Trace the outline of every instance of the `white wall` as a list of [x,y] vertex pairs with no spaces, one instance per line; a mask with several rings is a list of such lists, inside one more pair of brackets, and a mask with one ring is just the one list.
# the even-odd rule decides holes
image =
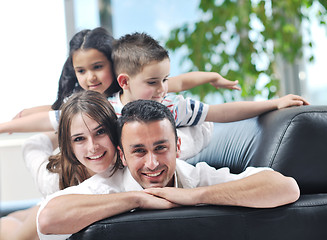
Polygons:
[[11,1],[0,1],[0,27],[1,35],[0,42],[1,50],[0,65],[1,70],[0,81],[1,85],[0,92],[0,122],[8,121],[22,109],[45,104],[52,104],[56,99],[58,80],[60,76],[61,70],[67,54],[66,33],[64,11],[64,0],[15,0]]
[[25,136],[18,138],[14,136],[8,136],[8,139],[4,140],[0,140],[0,197],[2,202],[12,201],[16,201],[28,199],[34,199],[41,198],[41,195],[38,190],[30,174],[25,166],[22,156],[21,146],[25,139],[29,134],[26,134]]
[[[52,104],[56,98],[58,82],[63,64],[67,56],[67,48],[64,4],[64,0],[14,0],[10,1],[0,1],[0,29],[1,33],[0,44],[1,49],[0,66],[1,71],[0,78],[0,122],[8,121],[18,113],[21,109],[47,104]],[[39,198],[40,195],[33,181],[22,160],[21,147],[21,143],[26,135],[14,135],[0,134],[0,181],[1,184],[0,201],[12,201],[35,198]]]

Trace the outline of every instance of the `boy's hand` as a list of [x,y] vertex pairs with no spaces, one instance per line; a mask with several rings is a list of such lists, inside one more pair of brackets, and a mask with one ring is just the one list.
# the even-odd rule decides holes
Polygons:
[[288,95],[282,97],[278,99],[276,99],[272,100],[277,102],[277,109],[280,109],[288,107],[295,106],[309,105],[309,101],[308,103],[303,97],[296,95],[292,94],[288,94]]
[[236,90],[241,90],[241,89],[238,85],[238,80],[234,81],[231,81],[226,79],[219,74],[218,73],[218,77],[214,80],[209,83],[217,89],[220,88],[222,88]]

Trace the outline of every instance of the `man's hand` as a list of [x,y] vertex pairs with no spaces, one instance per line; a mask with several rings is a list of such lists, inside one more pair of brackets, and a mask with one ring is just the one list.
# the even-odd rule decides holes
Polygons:
[[179,205],[170,201],[169,200],[153,194],[149,194],[145,192],[145,189],[144,192],[139,192],[140,195],[139,196],[140,201],[139,204],[139,208],[146,209],[168,209],[176,207],[179,207]]
[[166,187],[164,188],[153,188],[145,189],[144,192],[145,192],[152,195],[166,200],[176,204],[183,205],[194,205],[198,204],[195,192],[201,189],[200,188],[190,189],[186,189],[170,187]]

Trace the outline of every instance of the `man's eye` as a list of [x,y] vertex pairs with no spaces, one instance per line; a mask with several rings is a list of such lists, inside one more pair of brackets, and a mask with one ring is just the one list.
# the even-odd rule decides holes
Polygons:
[[143,149],[134,149],[133,152],[134,153],[138,154],[145,153],[145,150]]
[[157,151],[163,151],[167,149],[167,146],[161,145],[159,146],[158,146],[154,149]]
[[170,79],[167,78],[163,79],[163,82],[165,82],[169,80]]

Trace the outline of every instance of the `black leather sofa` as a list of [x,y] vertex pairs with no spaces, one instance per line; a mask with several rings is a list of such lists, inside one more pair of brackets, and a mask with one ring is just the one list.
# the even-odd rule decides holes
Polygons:
[[108,239],[112,240],[131,239],[162,239],[166,240],[181,239],[217,239],[240,240],[244,239],[263,240],[285,239],[290,240],[327,239],[327,106],[302,106],[269,112],[259,117],[237,122],[222,124],[215,124],[214,134],[215,136],[209,146],[198,155],[188,161],[193,164],[200,161],[205,161],[217,168],[228,166],[235,173],[241,172],[248,166],[267,166],[296,179],[301,189],[301,197],[297,202],[281,207],[266,209],[257,209],[241,207],[223,206],[210,206],[185,207],[167,210],[137,210],[99,221],[91,225],[70,237],[71,240]]

